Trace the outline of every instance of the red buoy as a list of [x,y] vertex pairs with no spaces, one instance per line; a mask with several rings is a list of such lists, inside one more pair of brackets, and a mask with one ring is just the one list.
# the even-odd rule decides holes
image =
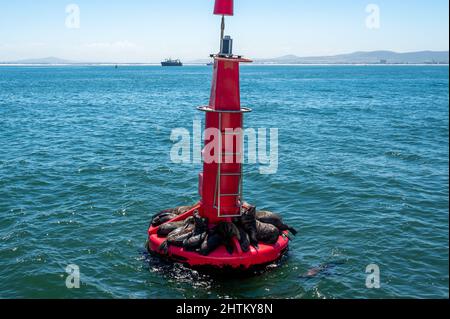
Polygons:
[[[201,217],[207,218],[211,228],[222,222],[233,222],[233,218],[238,218],[248,208],[244,202],[243,193],[243,144],[244,114],[251,112],[251,109],[241,106],[240,95],[240,63],[247,63],[252,61],[232,54],[232,42],[231,38],[223,36],[224,22],[222,22],[221,53],[212,56],[214,60],[214,70],[209,105],[197,108],[205,113],[206,119],[205,147],[202,152],[204,162],[203,171],[199,175],[199,194],[201,198],[199,203],[183,214],[168,222],[176,222],[185,220],[191,216],[197,211]],[[248,252],[243,252],[237,239],[233,239],[234,246],[232,255],[222,245],[206,257],[196,252],[188,251],[181,247],[169,246],[167,250],[162,252],[160,247],[166,239],[158,236],[158,227],[150,227],[148,231],[148,247],[151,252],[163,255],[177,262],[183,263],[193,267],[202,266],[245,268],[267,264],[277,260],[287,251],[289,240],[285,231],[274,244],[270,245],[259,243],[258,249],[252,246]],[[216,0],[215,14],[226,15],[233,15],[233,0]]]

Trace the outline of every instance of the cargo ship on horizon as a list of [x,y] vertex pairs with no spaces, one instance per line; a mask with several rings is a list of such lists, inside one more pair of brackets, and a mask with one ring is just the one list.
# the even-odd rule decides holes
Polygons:
[[183,63],[178,59],[174,60],[170,59],[166,59],[165,61],[161,62],[161,64],[163,67],[170,66],[183,66]]

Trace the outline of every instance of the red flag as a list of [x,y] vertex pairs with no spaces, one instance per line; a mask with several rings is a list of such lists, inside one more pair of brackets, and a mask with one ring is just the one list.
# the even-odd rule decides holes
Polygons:
[[216,15],[220,15],[233,16],[234,12],[234,1],[232,0],[215,0],[215,4],[214,13]]

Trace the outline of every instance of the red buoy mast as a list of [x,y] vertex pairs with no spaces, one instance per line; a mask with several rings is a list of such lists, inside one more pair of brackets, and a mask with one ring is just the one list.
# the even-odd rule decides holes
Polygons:
[[[216,0],[214,14],[222,16],[220,53],[212,55],[214,62],[214,71],[209,105],[198,109],[206,113],[206,126],[205,147],[202,153],[204,161],[203,171],[199,176],[199,191],[201,198],[202,210],[201,214],[209,219],[210,223],[214,224],[223,221],[228,221],[233,217],[241,216],[243,201],[243,137],[244,113],[250,112],[250,109],[241,107],[240,100],[239,65],[243,62],[252,62],[239,56],[232,55],[232,39],[224,34],[225,16],[233,16],[233,0]],[[208,132],[218,132],[209,136]],[[204,159],[212,157],[213,161]]]

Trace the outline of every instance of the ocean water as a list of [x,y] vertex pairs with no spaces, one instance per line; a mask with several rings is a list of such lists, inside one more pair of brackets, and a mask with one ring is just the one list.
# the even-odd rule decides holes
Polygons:
[[[286,221],[299,230],[299,235],[292,241],[288,255],[279,263],[252,275],[221,277],[195,272],[178,265],[167,264],[145,254],[144,246],[150,215],[162,209],[197,202],[197,174],[202,167],[197,164],[175,164],[170,161],[171,130],[178,127],[191,129],[193,119],[202,120],[204,115],[194,108],[207,103],[212,73],[209,66],[177,68],[145,67],[0,67],[0,298],[320,298],[448,298],[449,272],[449,70],[447,66],[247,66],[242,68],[242,104],[255,109],[246,119],[246,127],[279,128],[279,169],[275,175],[260,175],[257,165],[246,165],[245,198],[259,208],[280,212]],[[81,288],[67,290],[65,267],[70,264],[79,265],[81,274]],[[370,264],[379,265],[381,288],[366,288],[366,267]],[[326,270],[311,278],[301,276],[315,267]]]

